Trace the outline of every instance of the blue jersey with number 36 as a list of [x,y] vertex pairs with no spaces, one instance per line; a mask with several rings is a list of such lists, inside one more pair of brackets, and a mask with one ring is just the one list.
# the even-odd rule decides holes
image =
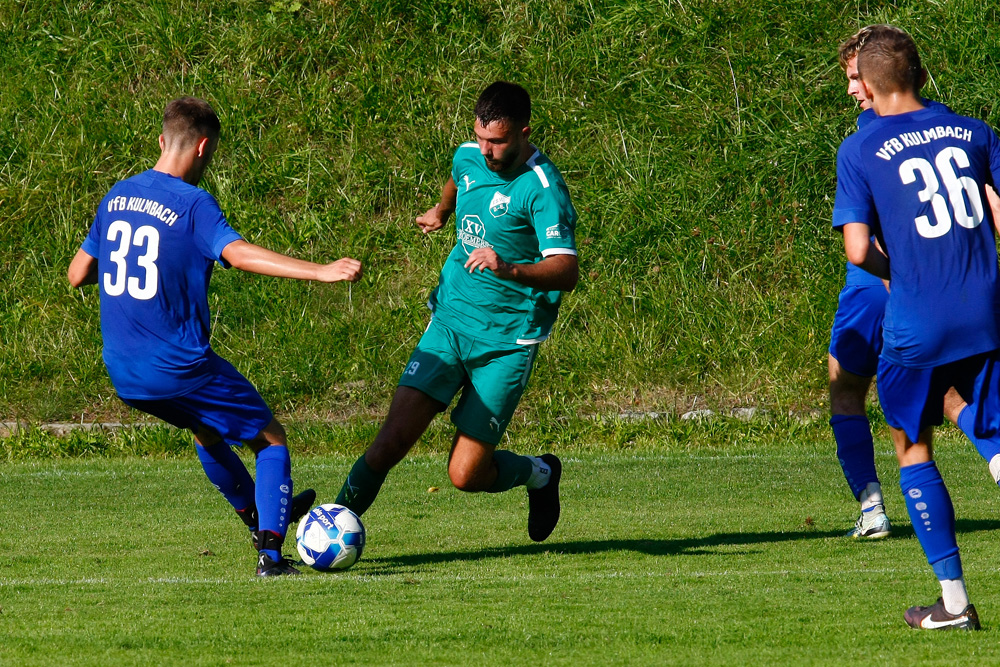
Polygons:
[[98,259],[98,280],[105,365],[117,393],[125,398],[160,399],[181,396],[205,384],[212,376],[215,357],[209,345],[210,319],[206,293],[215,261],[222,263],[221,254],[226,245],[242,237],[230,227],[214,198],[203,190],[165,173],[150,170],[117,183],[103,199],[81,250]]
[[842,143],[838,153],[837,170],[838,183],[833,218],[835,228],[854,222],[869,224],[890,259],[890,294],[885,314],[883,358],[896,365],[913,368],[930,368],[1000,347],[1000,286],[993,226],[984,186],[1000,181],[1000,141],[990,127],[981,121],[933,108],[925,108],[914,112],[877,118]]

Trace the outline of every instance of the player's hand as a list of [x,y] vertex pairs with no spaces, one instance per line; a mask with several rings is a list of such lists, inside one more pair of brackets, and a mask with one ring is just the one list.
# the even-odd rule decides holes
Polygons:
[[347,257],[325,265],[320,270],[319,281],[329,283],[342,281],[357,282],[362,276],[362,266],[360,261],[352,258]]
[[476,270],[482,271],[485,269],[489,269],[498,277],[502,279],[512,279],[513,266],[501,259],[493,249],[486,247],[482,247],[476,249],[471,252],[467,261],[464,266],[471,273]]
[[435,206],[416,218],[416,223],[423,233],[426,234],[437,230],[444,226],[445,218],[441,213],[440,204],[436,204]]

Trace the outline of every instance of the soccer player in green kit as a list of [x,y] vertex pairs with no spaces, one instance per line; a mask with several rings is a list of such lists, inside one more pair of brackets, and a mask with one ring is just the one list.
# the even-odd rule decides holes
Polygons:
[[428,301],[433,317],[404,370],[384,423],[373,443],[353,466],[336,501],[361,515],[374,501],[390,469],[404,458],[437,414],[445,410],[458,393],[462,394],[450,416],[457,429],[448,462],[449,478],[462,491],[496,493],[525,485],[529,494],[528,532],[532,540],[544,541],[558,524],[561,462],[555,455],[523,456],[497,448],[529,378],[539,343],[548,336],[557,314],[562,292],[574,290],[579,275],[575,237],[576,216],[565,183],[555,165],[530,142],[530,95],[519,85],[500,81],[487,86],[475,104],[475,142],[463,143],[454,154],[451,176],[443,187],[440,202],[415,220],[425,234],[441,229],[454,212],[458,239],[442,269],[438,285]]

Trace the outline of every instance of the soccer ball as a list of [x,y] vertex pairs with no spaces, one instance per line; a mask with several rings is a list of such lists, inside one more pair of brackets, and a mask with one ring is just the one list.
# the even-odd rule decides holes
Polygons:
[[365,529],[358,516],[346,507],[336,504],[323,504],[313,509],[302,518],[297,528],[296,537],[297,550],[303,561],[314,569],[321,571],[345,570],[353,565],[361,556],[365,543]]

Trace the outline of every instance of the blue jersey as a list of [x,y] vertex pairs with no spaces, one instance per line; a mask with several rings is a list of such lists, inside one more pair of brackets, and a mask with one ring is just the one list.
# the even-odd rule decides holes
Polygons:
[[[845,284],[849,286],[879,286],[883,285],[881,279],[848,262],[846,263],[846,277]],[[878,117],[871,108],[861,111],[857,118],[856,123],[859,130]],[[950,108],[943,104],[932,100],[923,99],[924,106],[931,107],[944,111],[951,112]]]
[[978,120],[954,114],[945,108],[929,107],[914,112],[877,118],[841,143],[837,163],[838,183],[833,218],[835,228],[854,222],[869,224],[890,259],[890,295],[886,309],[882,358],[896,365],[913,368],[931,368],[1000,347],[1000,284],[992,220],[983,186],[1000,180],[1000,141],[989,126]]
[[209,345],[210,323],[207,290],[215,261],[222,263],[221,254],[226,245],[242,237],[230,227],[214,198],[203,190],[162,172],[150,170],[117,183],[103,199],[81,250],[97,259],[104,361],[115,389],[122,398],[159,399],[178,397],[204,385],[211,379],[216,358]]

